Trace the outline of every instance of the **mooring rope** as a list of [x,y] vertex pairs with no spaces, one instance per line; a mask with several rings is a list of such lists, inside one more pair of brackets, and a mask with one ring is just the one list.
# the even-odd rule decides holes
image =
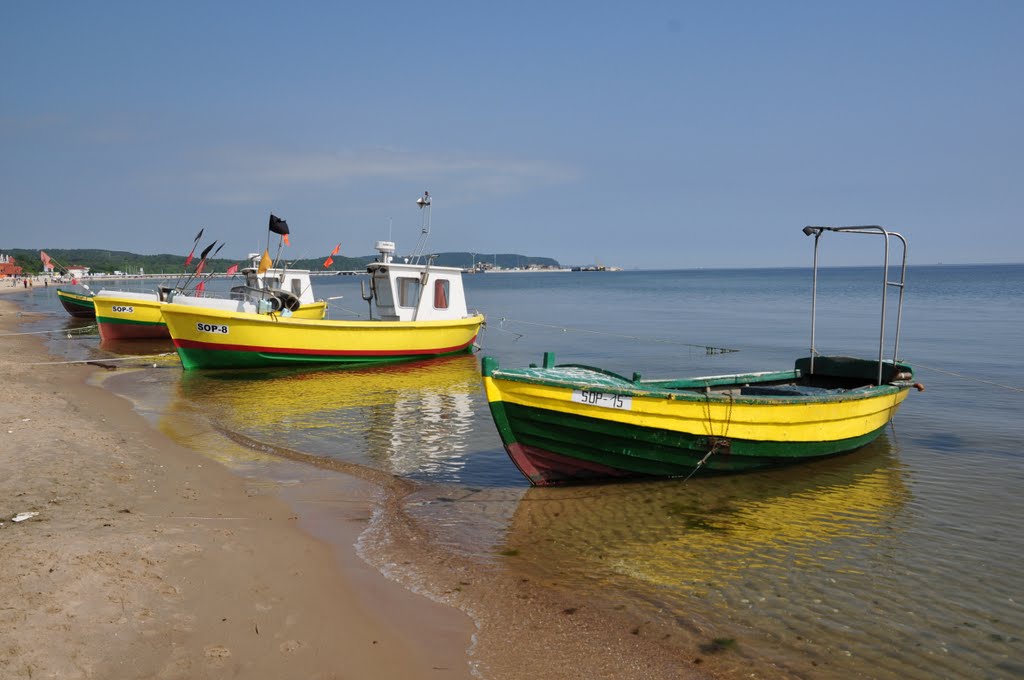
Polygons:
[[681,481],[685,482],[688,481],[700,468],[710,457],[714,453],[715,453],[718,447],[717,442],[704,456],[696,465],[692,471]]
[[44,334],[57,333],[67,333],[69,336],[75,334],[83,334],[98,327],[95,323],[91,325],[68,329],[54,329],[41,331],[10,333],[4,333],[0,334],[0,337],[7,337]]
[[1024,392],[1024,388],[1017,387],[961,374],[953,371],[949,371],[926,365],[920,363],[915,361],[911,365],[915,368],[922,368],[940,373],[946,375],[977,383],[989,385],[1016,392]]
[[499,317],[499,329],[504,330],[502,325],[506,322],[542,327],[559,330],[563,332],[573,332],[632,340],[644,341],[702,349],[708,354],[719,354],[739,352],[739,349],[725,348],[682,342],[671,339],[628,335],[588,329],[576,328],[552,324],[514,319],[506,317]]
[[148,359],[173,356],[177,353],[174,352],[167,352],[163,353],[150,355],[137,355],[121,357],[99,358],[76,360],[56,361],[48,362],[18,363],[19,366],[63,365],[69,364],[90,363],[100,363],[120,361],[127,361]]
[[734,397],[731,391],[728,394],[728,404],[725,419],[725,426],[721,435],[714,435],[713,419],[711,411],[710,391],[704,393],[705,399],[703,403],[705,415],[707,419],[707,426],[708,438],[711,442],[711,446],[704,456],[699,460],[694,468],[683,480],[684,482],[690,479],[705,463],[709,458],[721,448],[723,444],[728,442],[728,434],[731,424],[731,420],[734,403]]

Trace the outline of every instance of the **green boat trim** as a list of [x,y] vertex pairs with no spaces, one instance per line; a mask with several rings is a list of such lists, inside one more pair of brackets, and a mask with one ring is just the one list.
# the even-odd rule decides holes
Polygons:
[[56,293],[58,299],[65,310],[73,317],[88,318],[95,317],[95,306],[92,298],[92,294],[84,294],[76,293],[57,288]]
[[152,326],[166,326],[165,322],[159,321],[158,322],[130,319],[119,317],[107,317],[97,315],[97,322],[102,324],[123,325]]
[[211,349],[184,346],[178,342],[174,343],[184,370],[283,367],[305,365],[331,365],[349,367],[390,364],[469,353],[473,351],[472,341],[466,346],[436,354],[361,354],[339,355],[293,354],[277,352]]
[[504,421],[498,427],[505,443],[519,443],[557,454],[581,459],[637,474],[660,476],[674,476],[689,473],[708,452],[715,450],[703,466],[710,470],[737,471],[769,467],[847,452],[865,445],[876,438],[886,426],[860,436],[836,441],[793,442],[789,441],[752,441],[733,438],[727,439],[652,428],[529,407],[511,403],[495,402],[492,406],[492,414],[496,421]]

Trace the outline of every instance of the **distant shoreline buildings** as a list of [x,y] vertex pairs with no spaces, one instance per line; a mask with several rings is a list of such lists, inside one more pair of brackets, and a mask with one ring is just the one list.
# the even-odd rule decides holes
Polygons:
[[23,268],[17,264],[14,257],[0,253],[0,278],[15,277],[22,275]]
[[486,262],[477,262],[472,269],[463,269],[464,273],[533,273],[556,272],[603,271],[622,271],[621,267],[607,267],[603,265],[596,265],[567,267],[559,265],[531,264],[520,267],[505,267]]

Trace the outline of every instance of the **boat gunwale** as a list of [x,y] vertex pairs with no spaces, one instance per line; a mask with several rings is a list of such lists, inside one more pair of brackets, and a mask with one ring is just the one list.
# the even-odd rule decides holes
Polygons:
[[213,309],[190,305],[182,305],[174,303],[166,303],[162,310],[165,315],[189,315],[207,318],[215,318],[219,321],[249,323],[258,325],[273,323],[301,327],[309,329],[374,328],[382,327],[399,329],[403,328],[442,327],[450,325],[471,325],[479,320],[480,325],[486,321],[485,315],[479,312],[455,319],[438,319],[411,321],[365,320],[310,319],[293,316],[284,316],[278,313],[263,314]]
[[[744,395],[721,389],[727,386],[738,388],[753,383],[766,383],[800,379],[800,370],[774,371],[684,379],[660,379],[649,381],[631,382],[619,376],[613,381],[607,379],[614,375],[599,369],[591,382],[578,375],[546,376],[538,372],[553,372],[566,367],[561,365],[551,368],[503,369],[495,368],[486,377],[497,383],[503,381],[557,388],[596,391],[635,398],[644,398],[674,401],[718,401],[739,404],[792,404],[844,402],[876,398],[899,393],[910,389],[912,382],[897,381],[880,385],[869,384],[840,391],[814,394],[764,395]],[[578,370],[591,368],[580,365],[571,365]],[[504,396],[505,391],[496,383],[497,391]]]
[[148,304],[152,306],[158,306],[163,303],[159,298],[159,293],[149,293],[141,291],[112,291],[104,289],[96,293],[92,298],[95,301],[99,300],[102,304],[106,301],[114,301],[109,304],[116,304],[116,301],[123,300],[129,300],[134,304]]
[[58,297],[64,297],[74,301],[87,302],[91,304],[95,295],[77,293],[70,291],[64,290],[58,287],[56,293]]

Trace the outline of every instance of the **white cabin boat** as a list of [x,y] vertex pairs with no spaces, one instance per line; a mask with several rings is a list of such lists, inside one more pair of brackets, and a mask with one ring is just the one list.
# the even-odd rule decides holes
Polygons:
[[426,192],[416,203],[424,209],[420,243],[410,257],[395,262],[395,244],[389,240],[376,242],[377,260],[368,265],[369,291],[361,281],[361,295],[369,307],[369,320],[313,320],[286,318],[285,314],[247,314],[167,303],[162,312],[184,368],[190,369],[342,364],[352,365],[397,362],[471,352],[485,316],[468,311],[460,268],[433,266],[433,256],[421,256],[429,230],[430,198]]
[[363,293],[363,297],[368,301],[372,300],[377,312],[377,318],[382,321],[424,321],[461,319],[469,316],[460,268],[433,266],[429,257],[426,264],[414,264],[394,261],[395,244],[390,241],[378,241],[374,248],[380,253],[378,261],[367,265],[367,272],[370,276],[370,294]]

